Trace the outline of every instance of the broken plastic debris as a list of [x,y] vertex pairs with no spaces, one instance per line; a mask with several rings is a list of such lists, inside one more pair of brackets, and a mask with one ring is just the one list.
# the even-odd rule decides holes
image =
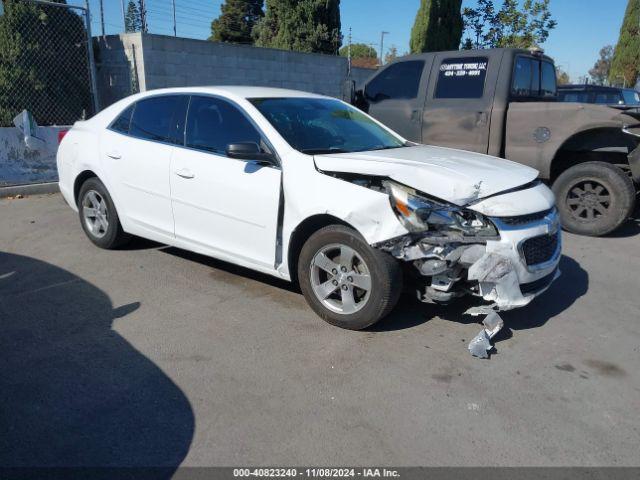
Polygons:
[[24,142],[28,149],[33,150],[41,150],[45,148],[46,144],[44,140],[36,136],[38,126],[31,113],[26,110],[24,110],[16,116],[13,120],[14,125],[19,129],[23,136]]
[[489,358],[489,352],[493,347],[489,341],[503,328],[504,323],[501,317],[494,311],[487,315],[483,321],[484,328],[479,332],[477,336],[472,339],[468,346],[469,351],[473,356],[481,358]]

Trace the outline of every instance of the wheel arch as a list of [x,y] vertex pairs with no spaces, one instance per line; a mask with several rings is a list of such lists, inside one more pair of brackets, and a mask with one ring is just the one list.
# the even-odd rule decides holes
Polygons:
[[96,178],[100,179],[98,175],[93,171],[88,169],[84,170],[77,175],[74,181],[73,194],[73,198],[75,202],[76,206],[78,206],[78,197],[82,186],[88,179],[92,178]]
[[599,161],[617,165],[629,165],[628,155],[635,147],[633,140],[618,127],[599,127],[578,132],[566,139],[557,150],[550,165],[549,172],[549,178],[552,183],[565,171],[572,166],[592,161]]
[[305,219],[293,230],[289,238],[287,253],[287,261],[290,277],[292,282],[297,283],[297,277],[298,259],[303,246],[313,233],[329,225],[342,225],[353,229],[357,231],[357,229],[343,220],[333,215],[327,214],[316,214]]

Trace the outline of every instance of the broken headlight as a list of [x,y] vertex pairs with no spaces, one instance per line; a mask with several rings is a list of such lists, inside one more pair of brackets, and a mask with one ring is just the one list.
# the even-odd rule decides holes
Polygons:
[[384,181],[383,183],[389,195],[392,207],[402,224],[411,232],[424,232],[429,231],[446,232],[456,232],[465,236],[484,237],[498,237],[497,228],[485,217],[481,214],[468,209],[445,203],[423,196],[410,187],[391,181]]

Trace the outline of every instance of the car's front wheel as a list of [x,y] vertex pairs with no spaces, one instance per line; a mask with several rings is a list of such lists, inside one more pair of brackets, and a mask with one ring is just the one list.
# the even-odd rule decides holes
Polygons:
[[78,209],[80,221],[83,229],[88,238],[98,247],[106,249],[113,249],[122,246],[130,240],[130,235],[123,231],[118,215],[110,195],[102,182],[97,178],[88,178],[82,185],[78,197]]
[[357,231],[342,225],[331,225],[316,232],[307,240],[300,253],[298,264],[298,278],[301,289],[307,301],[315,312],[328,323],[347,329],[358,330],[368,327],[389,314],[397,302],[402,288],[402,271],[397,261],[388,254],[370,247]]

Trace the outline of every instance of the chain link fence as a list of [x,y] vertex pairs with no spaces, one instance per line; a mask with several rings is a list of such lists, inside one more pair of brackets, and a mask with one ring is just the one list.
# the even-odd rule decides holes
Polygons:
[[37,123],[42,126],[69,125],[80,119],[91,116],[98,109],[94,66],[88,12],[85,8],[46,0],[4,0],[4,13],[0,18],[0,127],[13,126],[13,118],[25,109],[32,113]]

